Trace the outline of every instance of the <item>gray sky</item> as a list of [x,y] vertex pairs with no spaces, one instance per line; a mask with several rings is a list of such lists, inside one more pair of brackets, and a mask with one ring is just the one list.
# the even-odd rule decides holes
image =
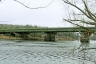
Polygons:
[[[0,24],[14,24],[19,25],[17,24],[22,25],[27,25],[25,24],[34,25],[42,26],[53,27],[65,27],[70,26],[70,24],[63,22],[62,18],[64,18],[64,7],[63,2],[62,2],[59,0],[55,0],[51,5],[46,8],[40,9],[30,9],[26,8],[20,4],[12,0],[7,0],[2,3],[0,3],[0,21],[11,21],[9,22],[0,22]],[[41,7],[45,6],[51,2],[53,0],[18,0],[23,3],[23,1],[26,6],[29,2],[29,5],[27,6],[32,7],[37,7],[41,6]]]

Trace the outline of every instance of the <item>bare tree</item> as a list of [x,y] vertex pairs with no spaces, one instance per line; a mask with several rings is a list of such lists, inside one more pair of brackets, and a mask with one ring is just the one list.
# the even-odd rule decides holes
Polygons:
[[[63,2],[69,6],[74,8],[76,10],[71,10],[69,16],[69,17],[63,19],[63,20],[75,25],[79,26],[80,27],[85,27],[79,24],[81,23],[91,25],[92,25],[96,26],[96,13],[95,8],[96,10],[95,6],[96,8],[96,0],[63,0]],[[79,12],[76,12],[77,11]],[[78,23],[75,23],[76,22]]]
[[[68,6],[66,10],[65,11],[67,10],[69,12],[67,14],[69,15],[63,19],[63,20],[68,22],[79,27],[86,29],[85,26],[81,25],[81,23],[86,25],[86,24],[95,26],[96,28],[96,10],[95,12],[96,8],[96,0],[61,0],[65,3],[63,4],[67,4],[65,5]],[[82,43],[84,44],[80,45],[81,46],[77,48],[77,47],[72,50],[72,54],[74,58],[75,56],[77,61],[78,58],[81,62],[82,61],[84,62],[81,64],[88,64],[85,62],[89,61],[87,62],[93,62],[93,64],[96,64],[96,59],[95,61],[94,57],[95,59],[96,47],[91,47],[87,45],[88,46],[85,46],[83,45],[87,43]],[[95,51],[91,53],[90,51],[92,51],[93,50]]]

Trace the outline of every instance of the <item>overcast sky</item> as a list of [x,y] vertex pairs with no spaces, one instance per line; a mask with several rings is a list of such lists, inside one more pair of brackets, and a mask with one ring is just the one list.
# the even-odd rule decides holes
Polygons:
[[[54,1],[51,5],[46,8],[40,9],[30,9],[26,8],[20,4],[16,2],[13,0],[6,0],[2,3],[0,3],[0,21],[10,21],[8,22],[0,22],[0,24],[14,24],[19,25],[17,24],[22,25],[27,25],[25,24],[34,25],[42,26],[51,27],[64,27],[70,26],[70,24],[66,24],[65,21],[64,23],[62,19],[64,18],[64,12],[65,14],[64,9],[64,7],[63,2],[62,2],[59,0],[54,0]],[[21,2],[25,4],[26,6],[29,2],[29,5],[27,6],[32,7],[37,7],[41,6],[42,7],[47,5],[53,0],[18,0]]]

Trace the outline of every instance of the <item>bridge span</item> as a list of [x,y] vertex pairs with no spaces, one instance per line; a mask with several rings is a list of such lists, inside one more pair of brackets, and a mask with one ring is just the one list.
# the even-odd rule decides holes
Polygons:
[[[0,33],[12,33],[16,35],[15,33],[19,33],[19,34],[23,35],[23,37],[27,37],[28,36],[24,34],[33,33],[31,32],[35,33],[38,32],[42,32],[46,33],[46,36],[44,38],[45,41],[55,41],[55,36],[57,33],[58,32],[80,32],[81,36],[80,40],[81,42],[84,41],[88,41],[89,43],[89,38],[92,33],[95,32],[96,32],[96,31],[95,27],[83,27],[85,28],[79,27],[61,27],[63,28],[59,27],[61,28],[32,28],[24,29],[26,28],[18,29],[20,28],[16,29],[0,29]],[[26,36],[24,36],[24,35],[25,35]],[[82,40],[82,38],[83,38],[83,39]],[[87,39],[86,40],[86,38],[87,38]]]
[[87,27],[83,28],[79,27],[64,27],[60,28],[27,28],[29,29],[22,28],[18,29],[20,28],[16,29],[0,29],[0,32],[77,32],[81,31],[79,32],[92,31],[96,31],[95,27]]

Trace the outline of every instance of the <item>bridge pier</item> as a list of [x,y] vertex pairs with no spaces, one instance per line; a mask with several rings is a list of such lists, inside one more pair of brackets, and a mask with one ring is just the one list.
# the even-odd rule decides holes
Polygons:
[[55,41],[55,35],[58,33],[54,32],[45,32],[46,34],[44,37],[44,41]]
[[88,31],[86,32],[80,32],[81,36],[80,37],[80,42],[83,43],[89,43],[90,41],[90,37],[92,34],[92,32]]

